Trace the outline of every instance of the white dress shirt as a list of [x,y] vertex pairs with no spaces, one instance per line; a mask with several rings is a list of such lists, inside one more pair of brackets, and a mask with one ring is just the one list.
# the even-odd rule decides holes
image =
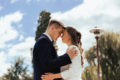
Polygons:
[[51,37],[48,33],[43,33],[50,39],[51,43],[53,41]]

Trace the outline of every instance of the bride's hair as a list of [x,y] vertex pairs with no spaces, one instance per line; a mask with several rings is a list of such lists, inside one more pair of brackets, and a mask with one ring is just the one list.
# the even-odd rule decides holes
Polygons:
[[81,33],[74,28],[70,26],[67,26],[65,30],[67,31],[71,38],[72,44],[77,46],[79,48],[81,55],[81,64],[83,68],[83,56],[82,55],[83,51],[81,39]]

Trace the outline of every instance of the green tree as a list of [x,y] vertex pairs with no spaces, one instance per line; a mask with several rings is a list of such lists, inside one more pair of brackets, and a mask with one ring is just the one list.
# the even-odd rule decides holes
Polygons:
[[[120,80],[120,34],[118,33],[112,33],[108,32],[110,33],[106,33],[100,36],[99,41],[100,58],[100,64],[102,72],[102,79],[105,80]],[[95,63],[96,56],[95,52],[96,54],[96,50],[95,46],[91,48],[90,47],[90,51],[89,49],[86,54],[88,62],[90,63],[88,64]],[[92,57],[93,56],[95,57]]]
[[[47,28],[50,18],[51,20],[50,14],[51,16],[51,13],[46,11],[42,11],[40,14],[38,22],[38,26],[37,27],[35,40],[37,40],[40,36],[43,32],[44,33]],[[55,40],[54,42],[54,46],[57,51],[58,49],[58,45],[57,47]]]
[[15,60],[14,65],[13,65],[8,69],[8,73],[3,75],[1,79],[2,80],[32,80],[32,76],[30,76],[27,72],[27,66],[24,66],[24,62],[22,58],[19,58]]
[[[37,41],[39,39],[40,35],[44,33],[47,28],[49,21],[51,17],[50,18],[51,13],[47,11],[42,11],[40,14],[38,21],[38,24],[36,32],[35,39]],[[31,50],[31,55],[32,53],[33,48],[29,49]],[[33,57],[32,59],[32,65],[33,63]]]
[[95,60],[97,56],[96,53],[96,46],[91,47],[87,52],[86,50],[85,54],[86,58],[88,62],[90,65],[91,66],[96,66]]
[[97,80],[97,66],[95,58],[96,60],[96,46],[94,46],[92,47],[87,51],[85,53],[86,58],[88,63],[89,63],[90,66],[87,66],[82,73],[82,80]]
[[38,23],[36,34],[35,39],[36,40],[39,38],[42,33],[44,33],[48,25],[49,21],[51,17],[50,18],[51,13],[46,11],[42,11],[40,14],[39,18]]
[[120,80],[120,34],[116,33],[107,33],[103,35],[102,35],[99,40],[99,44],[101,55],[101,60],[100,62],[102,70],[102,73],[103,77],[102,75],[103,80]]
[[97,80],[97,66],[90,66],[86,67],[82,74],[82,80]]

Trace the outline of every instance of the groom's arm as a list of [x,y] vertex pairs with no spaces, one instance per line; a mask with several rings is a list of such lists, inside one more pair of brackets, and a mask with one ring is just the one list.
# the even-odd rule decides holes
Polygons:
[[50,49],[51,51],[51,46],[50,48],[49,44],[47,44],[44,40],[42,41],[41,42],[39,46],[38,53],[39,51],[38,57],[39,55],[39,59],[41,66],[43,69],[48,71],[52,69],[59,68],[62,66],[66,65],[71,63],[71,62],[70,58],[68,54],[63,54],[65,55],[59,56],[60,57],[53,59],[49,57],[53,54],[49,52],[51,52]]

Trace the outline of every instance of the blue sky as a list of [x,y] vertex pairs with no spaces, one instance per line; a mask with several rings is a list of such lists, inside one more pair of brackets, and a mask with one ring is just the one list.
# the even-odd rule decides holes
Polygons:
[[19,28],[16,26],[18,25],[13,23],[14,26],[15,24],[15,28],[22,32],[23,31],[25,36],[32,35],[30,36],[35,36],[33,29],[36,28],[37,20],[39,15],[42,10],[46,10],[52,13],[54,12],[58,12],[59,11],[64,12],[71,9],[72,8],[80,4],[81,2],[82,4],[82,0],[70,0],[72,1],[66,0],[0,0],[0,4],[3,8],[4,7],[2,11],[0,12],[0,16],[5,16],[3,15],[9,14],[16,11],[21,11],[19,12],[23,13],[24,17],[20,23],[23,25],[21,26],[23,27]]
[[[72,26],[78,30],[82,33],[82,41],[84,50],[88,50],[91,46],[95,45],[95,42],[94,35],[89,32],[92,29],[96,26],[98,26],[100,28],[105,30],[105,32],[120,32],[120,6],[120,1],[118,0],[110,0],[112,1],[106,0],[0,0],[0,41],[0,60],[1,58],[0,65],[1,63],[0,70],[1,68],[0,76],[7,71],[7,68],[9,68],[15,58],[20,56],[25,58],[25,62],[31,69],[31,59],[30,48],[33,47],[33,46],[35,42],[34,40],[36,28],[37,26],[37,22],[39,15],[42,10],[46,10],[51,12],[51,16],[54,20],[55,19],[62,21],[66,26],[68,25]],[[62,43],[61,39],[59,38],[57,42],[58,48],[59,46],[58,54],[60,55],[64,54],[67,48],[67,46],[66,45]],[[86,61],[85,66],[88,66],[87,62]]]

